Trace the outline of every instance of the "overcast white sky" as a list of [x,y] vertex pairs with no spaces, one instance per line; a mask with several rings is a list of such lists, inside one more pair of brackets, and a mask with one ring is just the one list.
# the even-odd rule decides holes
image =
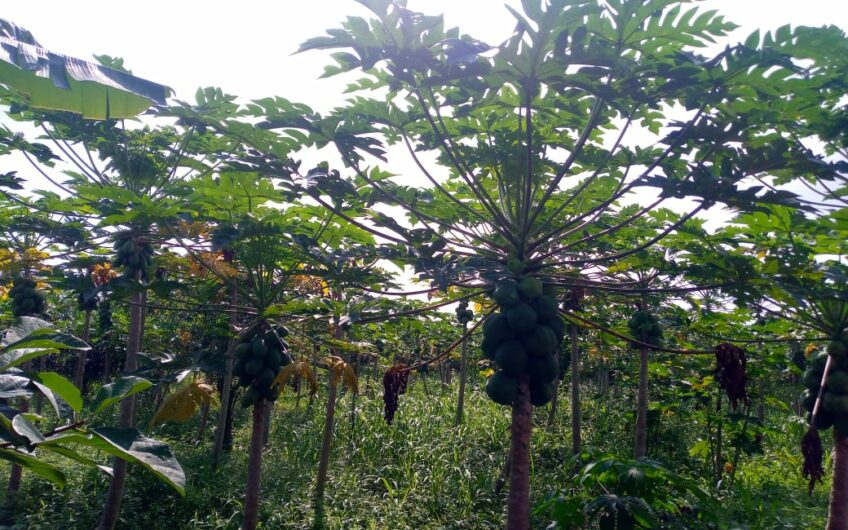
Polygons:
[[[93,0],[63,1],[28,0],[4,3],[0,16],[30,30],[43,45],[52,51],[89,59],[95,53],[122,57],[136,75],[171,86],[181,99],[190,99],[198,86],[218,86],[226,92],[250,99],[278,95],[324,110],[337,103],[343,84],[340,80],[317,80],[328,60],[324,54],[314,52],[292,56],[299,44],[307,38],[323,34],[325,29],[336,26],[347,15],[368,15],[367,11],[353,0],[272,1],[246,0],[235,2],[215,0],[151,0],[144,2]],[[733,42],[741,40],[755,29],[774,29],[784,24],[811,25],[837,24],[848,31],[848,0],[705,0],[699,4],[705,9],[716,9],[741,27],[732,36]],[[447,26],[458,26],[462,31],[491,44],[498,44],[507,37],[514,25],[514,20],[499,0],[409,0],[409,8],[430,14],[445,13]]]
[[[28,0],[12,2],[7,0],[0,11],[0,16],[30,30],[43,45],[52,51],[87,59],[96,53],[122,57],[136,75],[172,87],[180,99],[192,100],[194,92],[199,86],[216,86],[228,93],[251,99],[276,95],[307,104],[320,111],[338,105],[345,81],[341,79],[317,79],[330,59],[320,52],[292,55],[303,41],[339,24],[348,15],[368,16],[368,11],[353,0],[272,1],[246,0],[231,3],[220,0],[150,0],[146,2],[94,0],[63,1]],[[705,0],[699,3],[703,9],[715,9],[740,26],[728,39],[728,44],[740,41],[756,29],[772,30],[784,24],[817,26],[835,24],[848,31],[848,0]],[[510,35],[515,22],[500,0],[409,0],[409,8],[429,14],[445,13],[447,27],[458,26],[462,31],[490,44],[498,44]],[[30,185],[39,186],[37,176]]]

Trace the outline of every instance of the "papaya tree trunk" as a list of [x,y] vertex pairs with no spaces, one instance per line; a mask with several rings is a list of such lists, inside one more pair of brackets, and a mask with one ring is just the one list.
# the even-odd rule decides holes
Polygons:
[[634,457],[638,458],[646,456],[647,452],[647,424],[648,402],[648,358],[649,352],[648,348],[642,347],[639,351],[640,355],[639,360],[639,381],[637,402]]
[[208,400],[204,401],[201,407],[201,415],[199,425],[195,437],[194,443],[198,445],[201,441],[205,432],[208,422],[209,415],[210,409],[210,404]]
[[834,441],[833,476],[826,530],[848,530],[848,436],[839,435],[834,428]]
[[715,448],[713,459],[714,480],[717,485],[721,479],[723,468],[723,433],[722,406],[722,398],[720,387],[717,391],[716,416],[717,426],[716,425]]
[[[333,437],[335,408],[336,404],[337,386],[333,381],[332,373],[328,373],[328,397],[326,409],[324,429],[322,439],[322,444],[319,459],[319,465],[317,473],[315,491],[315,503],[316,517],[323,509],[323,502]],[[334,337],[338,340],[342,340],[344,335],[340,325],[340,318],[337,314],[334,318]]]
[[558,376],[553,382],[554,386],[553,395],[547,421],[547,427],[550,428],[555,424],[555,420],[558,408],[558,396],[560,384],[560,380]]
[[315,491],[316,509],[322,506],[326,482],[331,449],[332,444],[337,386],[329,382],[328,396],[326,410],[324,428],[317,475]]
[[[115,457],[113,461],[113,473],[107,493],[103,511],[97,530],[113,530],[117,525],[127,472],[127,461]],[[130,298],[129,329],[124,371],[131,374],[137,370],[138,359],[137,355],[140,350],[144,320],[143,293],[134,293]],[[119,426],[123,428],[129,428],[133,426],[135,402],[135,397],[131,396],[122,400],[120,408]]]
[[[79,350],[74,372],[74,385],[83,393],[83,389],[85,372],[85,366],[87,358],[87,350]],[[90,333],[92,310],[85,310],[83,327],[81,337],[84,342],[88,343],[90,337]]]
[[[356,405],[358,393],[358,387],[351,389],[350,427],[350,443],[352,444],[356,438],[355,434],[356,424]],[[358,377],[360,372],[359,368],[358,355],[354,352],[351,356],[352,365],[354,372]]]
[[507,530],[528,530],[530,518],[529,501],[529,486],[530,464],[529,452],[532,426],[532,410],[530,400],[528,378],[525,373],[520,379],[517,398],[512,407],[510,458],[509,490],[507,516]]
[[579,383],[579,353],[577,333],[577,327],[574,325],[570,325],[569,330],[571,350],[570,356],[571,380],[571,416],[572,438],[572,450],[573,454],[578,454],[581,450],[581,413]]
[[[18,491],[19,493],[22,477],[22,468],[16,464],[12,464],[11,467],[6,500],[8,508],[12,510],[17,502]],[[19,409],[21,413],[26,413],[29,409],[29,404],[26,397],[20,398]],[[24,371],[29,371],[31,362],[28,361],[21,366]]]
[[[231,399],[233,375],[233,352],[236,342],[234,335],[228,343],[225,361],[225,368],[223,378],[219,411],[218,415],[212,454],[212,465],[213,469],[218,466],[224,448],[227,429],[230,418]],[[238,293],[235,287],[231,285],[230,290],[230,301],[229,328],[231,333],[234,333],[237,323],[237,313],[231,309],[238,304]]]
[[[467,374],[467,337],[461,344],[460,368],[459,379],[460,377],[455,426],[462,425],[464,413],[464,402]],[[468,323],[463,321],[462,330],[463,337],[467,332]]]
[[242,530],[253,530],[257,527],[260,492],[262,453],[264,442],[264,427],[267,408],[265,399],[261,399],[253,407],[252,430],[248,458],[247,479],[245,493],[244,516]]

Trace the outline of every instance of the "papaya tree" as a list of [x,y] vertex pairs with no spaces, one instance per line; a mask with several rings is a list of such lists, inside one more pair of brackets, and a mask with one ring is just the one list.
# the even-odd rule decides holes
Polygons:
[[[381,239],[397,259],[404,258],[421,277],[444,289],[453,285],[489,293],[499,311],[487,319],[482,349],[501,369],[486,384],[490,397],[512,409],[510,494],[507,527],[529,527],[529,447],[532,406],[550,402],[557,367],[555,357],[567,327],[559,311],[557,285],[548,272],[568,268],[573,274],[613,263],[648,248],[718,203],[743,210],[761,202],[793,203],[793,194],[749,185],[758,175],[792,169],[796,175],[820,170],[820,158],[800,148],[778,149],[760,140],[770,129],[772,102],[787,121],[821,85],[815,53],[799,54],[810,67],[791,55],[799,47],[811,48],[817,30],[788,28],[761,37],[759,33],[710,57],[703,54],[706,46],[736,27],[715,13],[664,0],[650,2],[561,0],[522,3],[523,12],[509,7],[516,20],[516,31],[499,45],[491,45],[444,27],[443,18],[410,11],[402,1],[362,0],[372,18],[349,17],[340,28],[304,42],[300,50],[335,49],[325,75],[360,71],[347,104],[323,116],[276,98],[247,106],[263,127],[286,133],[298,129],[309,146],[336,146],[348,177],[333,169],[306,174],[312,200]],[[656,235],[625,251],[610,250],[602,244],[608,237],[671,199],[688,198],[676,215],[666,217]],[[388,160],[390,145],[399,147],[428,183],[424,189],[402,184],[379,164]],[[350,188],[370,190],[372,202],[405,210],[404,224],[375,208],[346,212],[341,206]],[[597,219],[634,201],[640,206],[613,225],[601,225]],[[826,29],[821,32],[838,41],[844,37]],[[792,98],[802,87],[805,98]]]
[[[236,143],[192,124],[157,127],[127,128],[115,121],[86,121],[75,115],[40,111],[16,102],[13,118],[37,126],[54,146],[17,140],[11,146],[24,154],[34,170],[57,189],[48,196],[50,210],[76,216],[93,235],[86,250],[112,248],[111,266],[122,275],[109,283],[109,290],[126,298],[130,316],[124,371],[131,373],[138,369],[138,356],[143,338],[147,290],[167,281],[154,268],[154,255],[158,248],[170,245],[169,236],[161,227],[181,210],[185,180],[213,173],[216,163],[213,153],[231,151]],[[126,464],[117,459],[101,522],[101,528],[113,528],[118,518],[126,473]],[[199,91],[192,111],[210,116],[225,116],[237,110],[230,98],[215,90]],[[121,405],[121,427],[131,427],[134,422],[134,398],[128,398]],[[58,161],[71,165],[73,169],[58,173]],[[109,60],[112,67],[120,67],[120,60]]]

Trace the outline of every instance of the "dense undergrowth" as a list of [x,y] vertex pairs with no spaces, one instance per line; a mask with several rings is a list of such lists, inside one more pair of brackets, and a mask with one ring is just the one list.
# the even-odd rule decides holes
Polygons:
[[[394,425],[386,425],[382,417],[382,398],[373,386],[357,399],[355,422],[351,423],[350,396],[340,397],[328,490],[320,519],[326,529],[492,529],[502,527],[505,492],[494,494],[493,487],[508,448],[508,410],[487,400],[477,380],[468,399],[465,424],[457,430],[453,425],[456,391],[431,376],[426,389],[419,378],[402,399]],[[648,454],[678,474],[692,479],[713,498],[697,508],[709,512],[714,523],[669,519],[665,528],[805,529],[825,526],[828,484],[818,487],[810,498],[799,474],[801,462],[797,444],[805,426],[785,412],[769,409],[762,454],[742,457],[732,487],[725,480],[716,488],[706,463],[691,451],[702,434],[683,410],[665,414],[652,425]],[[188,476],[187,496],[182,499],[142,470],[132,470],[119,528],[152,530],[183,528],[199,529],[238,528],[240,523],[250,427],[246,411],[237,411],[235,445],[219,471],[211,471],[209,461],[213,433],[207,430],[200,445],[193,442],[198,422],[160,427],[155,435],[171,443]],[[276,404],[270,438],[263,462],[261,522],[263,528],[314,528],[317,521],[310,493],[319,454],[324,407],[321,394],[310,407],[306,398],[298,404],[290,391]],[[31,476],[26,477],[22,505],[16,511],[13,528],[46,529],[94,528],[108,483],[107,476],[78,466],[66,465],[70,485],[63,491]],[[559,413],[552,428],[545,429],[548,408],[536,410],[532,457],[533,528],[546,528],[552,514],[540,507],[557,492],[578,497],[582,493],[575,481],[576,470],[571,459],[569,408],[565,386],[561,387]],[[584,385],[584,446],[595,454],[610,453],[626,459],[632,452],[633,392],[620,388],[602,397],[591,385]],[[150,402],[142,402],[142,419],[151,415]]]

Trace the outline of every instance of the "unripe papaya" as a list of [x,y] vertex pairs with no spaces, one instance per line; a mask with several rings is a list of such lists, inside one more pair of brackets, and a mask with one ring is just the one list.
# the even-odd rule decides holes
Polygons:
[[517,340],[511,340],[501,344],[496,353],[495,360],[500,368],[506,373],[515,376],[521,375],[527,366],[527,353],[521,342]]
[[241,342],[236,346],[234,350],[234,354],[236,358],[241,359],[251,354],[252,350],[252,344],[248,342]]
[[517,333],[523,333],[531,330],[536,325],[537,319],[537,313],[531,306],[525,303],[520,303],[505,311],[506,318],[510,328]]
[[525,276],[518,284],[518,290],[521,297],[526,301],[532,300],[541,296],[543,291],[543,285],[542,281],[535,277],[531,276]]
[[261,389],[268,388],[274,380],[276,376],[275,371],[270,368],[266,367],[261,370],[257,376],[254,385],[257,386]]
[[553,383],[545,383],[543,384],[532,384],[530,387],[530,400],[532,405],[538,407],[545,405],[550,402],[553,398],[555,390]]
[[484,327],[484,336],[498,343],[505,342],[512,339],[516,336],[514,331],[509,326],[506,316],[502,314],[494,314],[486,320]]
[[248,408],[255,405],[260,398],[260,393],[259,389],[255,385],[251,385],[242,397],[241,404],[243,408]]
[[518,393],[518,382],[517,378],[510,376],[501,370],[490,377],[487,383],[486,388],[487,395],[496,403],[503,405],[511,405],[517,397]]
[[518,289],[516,282],[509,280],[502,280],[504,281],[498,282],[492,295],[492,297],[499,306],[507,308],[518,304],[520,300]]
[[554,381],[559,375],[559,360],[557,355],[546,354],[541,356],[528,356],[527,372],[530,378],[531,386]]
[[259,357],[252,356],[246,361],[245,368],[245,374],[256,376],[262,369],[264,365],[263,358]]
[[848,395],[835,393],[827,391],[824,391],[822,398],[822,407],[826,412],[830,413],[835,417],[839,417],[848,414]]
[[267,348],[263,341],[261,337],[257,336],[253,338],[252,343],[252,354],[254,357],[263,358],[267,353]]
[[521,339],[527,351],[531,355],[541,355],[552,354],[557,351],[559,343],[553,330],[547,326],[541,325],[537,325],[527,332],[521,335]]

